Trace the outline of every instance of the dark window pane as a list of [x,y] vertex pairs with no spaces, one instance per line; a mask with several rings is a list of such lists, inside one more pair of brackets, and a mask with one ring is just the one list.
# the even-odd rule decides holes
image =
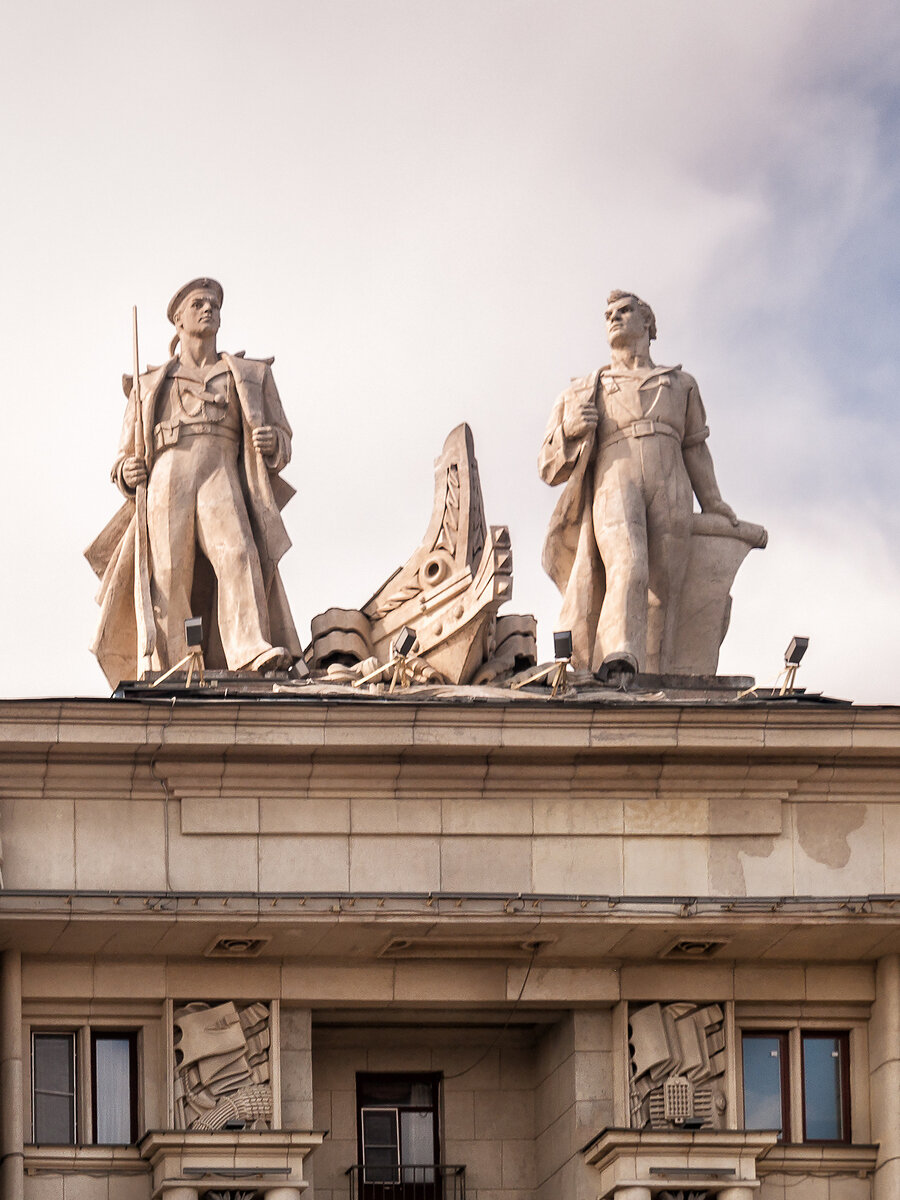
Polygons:
[[786,1056],[786,1039],[780,1035],[744,1035],[742,1040],[743,1058],[744,1126],[748,1129],[783,1129],[785,1122],[785,1114],[783,1110],[783,1084],[787,1067]]
[[134,1104],[132,1072],[133,1039],[130,1035],[93,1035],[94,1142],[102,1144],[128,1144],[134,1140],[133,1120]]
[[844,1139],[844,1090],[842,1045],[844,1038],[840,1035],[804,1034],[802,1038],[803,1060],[804,1132],[806,1140],[824,1140],[839,1141]]
[[409,1089],[409,1106],[424,1108],[431,1108],[433,1104],[433,1084],[430,1082],[422,1082],[412,1083]]
[[38,1143],[75,1143],[75,1034],[34,1034],[32,1060],[33,1122],[33,1140]]
[[54,1144],[73,1144],[75,1140],[74,1119],[74,1106],[71,1098],[61,1096],[42,1094],[34,1094],[34,1128],[33,1139],[35,1143]]
[[397,1115],[395,1109],[368,1109],[363,1111],[363,1142],[366,1147],[377,1146],[388,1146],[397,1147]]

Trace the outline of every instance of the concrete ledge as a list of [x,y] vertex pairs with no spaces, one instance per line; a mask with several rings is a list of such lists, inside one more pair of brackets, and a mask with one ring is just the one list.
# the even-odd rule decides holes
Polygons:
[[758,1188],[757,1161],[777,1140],[777,1131],[714,1130],[706,1129],[691,1132],[606,1128],[582,1150],[585,1163],[600,1172],[598,1200],[611,1200],[622,1189],[646,1189],[648,1194],[674,1189],[700,1190],[708,1194],[729,1193],[731,1189],[749,1192]]
[[875,1173],[878,1146],[870,1144],[849,1144],[779,1143],[762,1153],[757,1163],[757,1171],[761,1178],[771,1175],[845,1174],[863,1177]]

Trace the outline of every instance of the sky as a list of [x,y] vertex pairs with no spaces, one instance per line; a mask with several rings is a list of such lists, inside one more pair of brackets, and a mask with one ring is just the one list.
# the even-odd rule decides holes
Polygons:
[[734,607],[718,670],[773,682],[792,634],[811,638],[797,683],[861,703],[900,703],[900,506],[896,492],[900,422],[900,8],[889,0],[630,0],[284,0],[70,4],[33,0],[6,10],[0,90],[4,169],[0,323],[5,369],[0,465],[0,697],[109,694],[89,647],[97,619],[96,580],[82,554],[121,502],[109,478],[124,408],[120,377],[131,370],[131,305],[138,305],[142,364],[167,359],[167,300],[188,278],[211,274],[225,286],[220,349],[275,357],[274,374],[294,432],[293,459],[284,474],[298,492],[283,514],[293,543],[281,570],[301,638],[326,607],[358,607],[419,545],[431,511],[434,457],[460,421],[472,426],[489,523],[511,528],[515,595],[505,611],[536,614],[541,658],[550,658],[560,598],[539,565],[542,540],[557,495],[537,478],[536,457],[552,402],[569,380],[607,362],[602,315],[610,288],[632,289],[654,305],[659,329],[655,361],[683,364],[700,382],[721,492],[742,518],[768,527],[769,548],[749,554],[733,586]]

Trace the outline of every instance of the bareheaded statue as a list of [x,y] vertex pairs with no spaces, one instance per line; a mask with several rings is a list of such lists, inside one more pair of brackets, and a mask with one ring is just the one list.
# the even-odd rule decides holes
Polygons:
[[[539,474],[551,486],[566,484],[548,530],[543,557],[544,566],[565,597],[558,627],[572,632],[574,666],[617,684],[640,672],[656,673],[696,669],[691,662],[711,661],[713,670],[728,618],[730,576],[725,580],[712,637],[714,647],[698,653],[685,626],[685,584],[696,534],[741,543],[734,569],[749,546],[765,544],[765,530],[740,521],[721,497],[707,443],[709,431],[696,380],[679,367],[656,366],[650,357],[650,343],[657,334],[652,308],[632,293],[612,291],[604,314],[611,362],[586,377],[575,379],[554,405],[539,458]],[[706,597],[695,598],[698,613],[710,609]],[[692,512],[695,494],[703,515]],[[709,584],[687,581],[694,591]]]
[[279,475],[291,456],[291,434],[271,372],[271,362],[218,351],[217,344],[223,289],[215,279],[197,278],[177,290],[166,312],[175,329],[168,362],[124,381],[128,402],[112,479],[127,499],[123,507],[85,554],[101,579],[101,619],[93,648],[110,683],[141,678],[146,670],[165,671],[186,656],[185,619],[202,615],[207,667],[256,672],[288,667],[302,653],[277,567],[290,542],[279,512],[294,491]]

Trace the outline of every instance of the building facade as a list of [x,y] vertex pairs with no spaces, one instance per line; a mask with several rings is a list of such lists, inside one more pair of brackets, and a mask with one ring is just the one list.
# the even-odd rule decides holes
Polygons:
[[110,700],[7,701],[0,704],[0,782],[2,1005],[0,1145],[3,1200],[297,1200],[530,1200],[898,1200],[900,1170],[900,709],[788,701],[603,700],[474,695],[315,696],[126,695]]

